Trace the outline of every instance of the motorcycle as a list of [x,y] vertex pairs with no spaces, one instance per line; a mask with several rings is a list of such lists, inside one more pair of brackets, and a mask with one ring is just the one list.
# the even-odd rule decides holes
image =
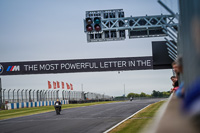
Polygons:
[[131,101],[134,99],[131,97],[130,100]]
[[57,102],[54,106],[55,110],[57,115],[60,115],[61,109],[61,104],[60,106]]

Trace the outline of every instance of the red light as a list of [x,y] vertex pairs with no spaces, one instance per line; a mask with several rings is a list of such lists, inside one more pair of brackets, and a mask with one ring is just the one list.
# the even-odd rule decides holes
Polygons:
[[93,28],[91,25],[87,25],[86,28],[87,31],[90,32],[94,29]]
[[95,26],[95,30],[98,31],[102,30],[101,29],[101,28],[97,23]]

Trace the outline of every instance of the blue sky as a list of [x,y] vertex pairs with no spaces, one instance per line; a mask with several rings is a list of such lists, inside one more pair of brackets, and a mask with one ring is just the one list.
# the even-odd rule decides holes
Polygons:
[[[133,39],[127,39],[123,41],[102,42],[96,43],[87,43],[86,36],[84,29],[83,20],[85,17],[85,11],[113,9],[123,9],[125,13],[125,17],[134,16],[154,15],[169,14],[157,2],[157,0],[103,0],[99,1],[89,0],[33,0],[1,0],[0,3],[0,62],[32,61],[53,60],[103,58],[126,57],[152,56],[151,45],[151,41],[156,41],[165,40],[161,37],[157,38]],[[105,72],[83,73],[57,74],[35,75],[2,76],[1,75],[4,89],[47,89],[47,81],[64,81],[72,83],[74,86],[74,91],[81,91],[81,84],[83,84],[83,90],[91,92],[104,93],[113,96],[122,95],[124,92],[124,83],[126,90],[126,94],[133,92],[137,93],[144,92],[150,94],[153,90],[166,91],[170,90],[171,86],[170,76],[172,75],[172,70],[142,70],[138,71],[124,71],[119,74],[118,72]],[[177,0],[163,0],[173,11],[177,12]]]

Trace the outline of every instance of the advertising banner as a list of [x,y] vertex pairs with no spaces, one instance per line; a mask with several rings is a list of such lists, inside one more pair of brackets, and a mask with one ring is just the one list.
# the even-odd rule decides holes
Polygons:
[[108,58],[90,59],[86,59],[66,60],[61,60],[43,61],[39,61],[19,62],[0,62],[0,76],[3,75],[15,75],[34,74],[40,74],[61,73],[66,73],[85,72],[89,72],[110,71],[119,71],[132,70],[136,70],[153,69],[153,63],[151,55],[146,57],[133,57],[113,58]]

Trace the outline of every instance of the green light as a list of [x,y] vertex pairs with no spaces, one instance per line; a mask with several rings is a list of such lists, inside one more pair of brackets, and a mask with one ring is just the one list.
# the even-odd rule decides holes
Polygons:
[[94,17],[94,22],[95,24],[99,24],[100,22],[100,18],[96,17],[95,19]]

